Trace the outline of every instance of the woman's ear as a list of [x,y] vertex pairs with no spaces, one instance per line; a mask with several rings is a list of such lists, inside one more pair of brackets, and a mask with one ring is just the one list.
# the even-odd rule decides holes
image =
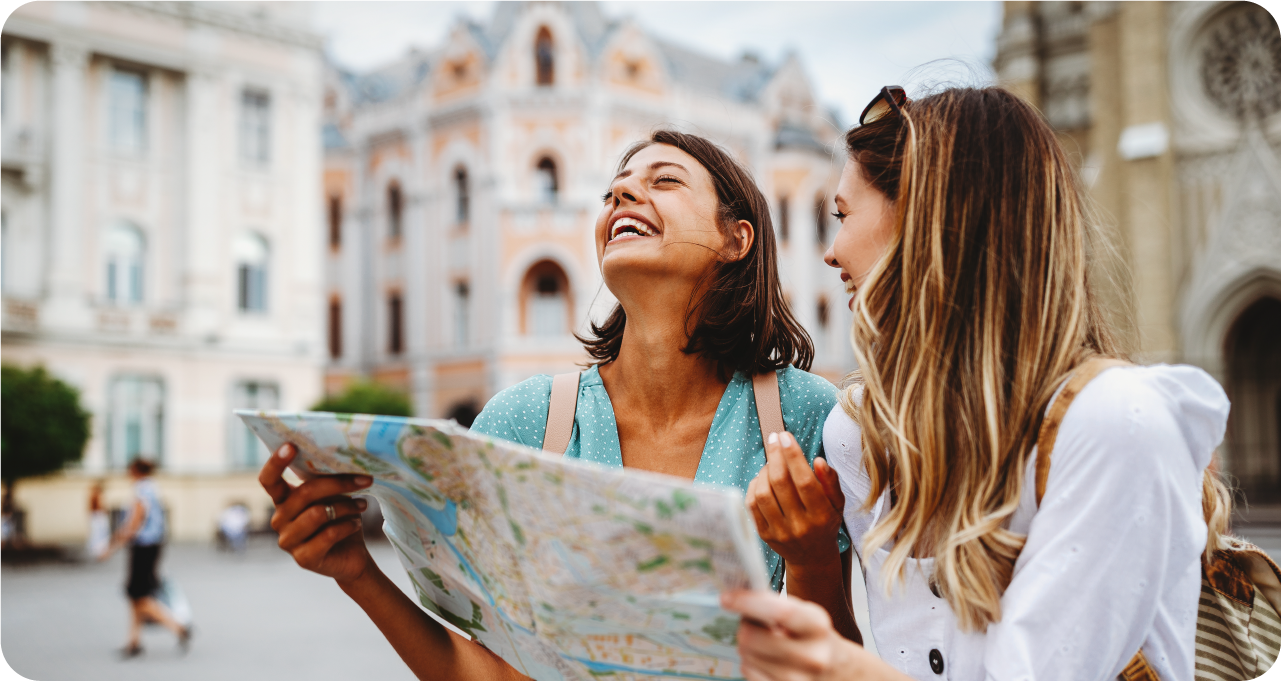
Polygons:
[[748,220],[739,220],[735,225],[733,231],[724,248],[724,257],[727,262],[736,262],[747,256],[753,244],[755,235],[753,226]]

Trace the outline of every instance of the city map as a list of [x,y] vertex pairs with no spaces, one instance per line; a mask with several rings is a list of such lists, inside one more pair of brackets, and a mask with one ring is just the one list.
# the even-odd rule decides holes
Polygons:
[[542,680],[643,679],[741,679],[736,644],[737,616],[719,608],[719,592],[735,588],[768,588],[759,541],[737,490],[699,485],[677,478],[580,462],[472,433],[450,421],[323,413],[236,411],[271,451],[288,441],[300,452],[290,467],[302,478],[339,473],[370,474],[376,481],[368,493],[379,501],[385,520],[384,529],[409,574],[423,606],[490,649],[524,674]]

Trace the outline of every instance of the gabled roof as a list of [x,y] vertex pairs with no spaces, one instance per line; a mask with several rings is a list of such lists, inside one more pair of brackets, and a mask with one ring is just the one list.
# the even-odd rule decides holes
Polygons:
[[713,92],[740,102],[754,102],[772,74],[772,69],[749,56],[734,62],[730,62],[696,52],[669,42],[654,40],[665,58],[672,78],[698,91]]

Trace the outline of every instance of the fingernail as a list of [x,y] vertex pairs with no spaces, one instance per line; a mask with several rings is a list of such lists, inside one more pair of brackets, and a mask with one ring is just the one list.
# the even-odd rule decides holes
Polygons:
[[362,512],[366,510],[368,506],[368,502],[363,499],[357,499],[356,504],[357,508]]
[[354,477],[355,484],[359,487],[364,487],[369,486],[372,482],[372,477],[365,475],[358,475]]
[[767,440],[769,444],[778,444],[779,440],[779,435],[776,431],[769,434],[769,435]]
[[275,452],[280,459],[290,459],[294,451],[293,445],[289,444],[284,444]]
[[794,438],[789,432],[783,432],[780,439],[785,438],[787,439],[782,443],[785,445],[791,445],[796,443]]

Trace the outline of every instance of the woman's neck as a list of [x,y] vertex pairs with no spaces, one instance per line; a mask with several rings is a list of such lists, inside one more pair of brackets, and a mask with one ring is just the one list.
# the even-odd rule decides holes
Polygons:
[[688,354],[681,351],[689,342],[683,305],[679,314],[655,314],[653,310],[640,309],[636,315],[629,309],[620,351],[617,360],[600,367],[599,372],[617,412],[621,409],[657,426],[707,411],[714,411],[728,383],[719,374],[716,363],[697,354]]

